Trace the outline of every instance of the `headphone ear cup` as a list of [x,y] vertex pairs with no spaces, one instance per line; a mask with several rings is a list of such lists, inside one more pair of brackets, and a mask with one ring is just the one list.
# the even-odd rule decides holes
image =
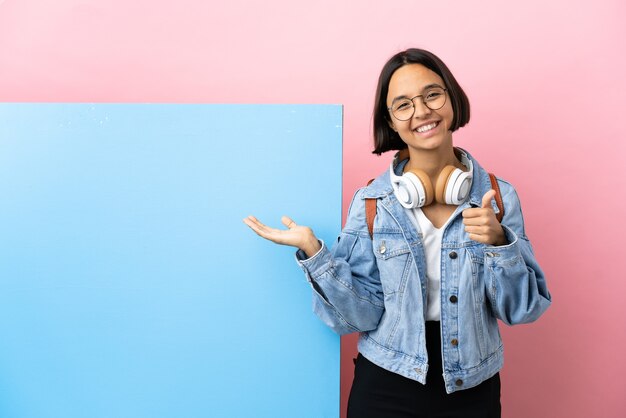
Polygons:
[[448,181],[454,170],[458,170],[457,168],[451,165],[447,165],[449,166],[445,166],[438,176],[435,188],[435,199],[438,203],[447,204],[446,199],[446,190],[448,186]]
[[437,182],[436,198],[438,202],[451,205],[459,205],[465,201],[469,193],[471,186],[472,177],[471,173],[465,172],[453,166],[446,166],[439,175]]
[[434,194],[432,184],[429,177],[425,172],[421,170],[414,169],[407,171],[404,175],[411,178],[412,182],[417,183],[418,181],[422,192],[419,201],[421,204],[415,207],[429,206],[433,201],[434,199]]
[[458,205],[463,203],[467,198],[471,189],[472,179],[472,175],[457,168],[451,175],[446,186],[446,202],[449,204]]
[[417,202],[419,193],[414,184],[409,178],[403,175],[404,176],[398,176],[395,181],[396,186],[394,188],[394,192],[396,197],[402,206],[406,208],[411,208],[415,207]]

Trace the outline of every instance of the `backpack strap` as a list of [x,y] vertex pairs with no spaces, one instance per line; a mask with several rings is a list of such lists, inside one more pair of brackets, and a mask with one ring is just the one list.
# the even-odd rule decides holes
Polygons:
[[[377,209],[376,198],[366,198],[365,201],[366,220],[370,237],[373,238],[373,229],[374,219],[376,215]],[[371,179],[368,183],[369,186],[375,179]]]
[[[365,198],[365,204],[366,220],[370,237],[373,238],[373,229],[374,221],[377,211],[376,198]],[[495,198],[496,202],[499,212],[496,216],[498,222],[502,222],[505,213],[504,206],[499,186],[495,174],[489,173],[491,184],[496,193]],[[371,179],[366,185],[370,185],[375,179]]]
[[505,212],[501,194],[499,186],[495,174],[489,173],[491,184],[496,193],[495,197],[496,204],[500,212],[496,215],[497,221],[501,223]]

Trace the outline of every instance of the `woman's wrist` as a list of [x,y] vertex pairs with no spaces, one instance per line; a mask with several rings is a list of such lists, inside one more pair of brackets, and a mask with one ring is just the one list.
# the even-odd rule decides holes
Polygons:
[[306,255],[308,259],[309,258],[310,258],[317,254],[321,248],[321,245],[318,239],[314,236],[310,237],[312,238],[306,239],[308,240],[299,247]]
[[496,237],[495,242],[491,245],[496,246],[501,246],[506,245],[509,243],[506,237],[506,235],[504,230],[501,226],[500,231],[500,232]]

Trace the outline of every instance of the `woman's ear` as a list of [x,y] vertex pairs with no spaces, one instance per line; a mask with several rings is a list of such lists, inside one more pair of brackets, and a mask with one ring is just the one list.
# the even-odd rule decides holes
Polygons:
[[393,131],[397,132],[397,128],[396,128],[391,120],[387,119],[387,122],[389,126]]

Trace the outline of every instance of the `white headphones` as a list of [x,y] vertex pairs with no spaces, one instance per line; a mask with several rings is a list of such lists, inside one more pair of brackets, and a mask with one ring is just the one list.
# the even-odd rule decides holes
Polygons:
[[391,183],[396,197],[403,207],[411,209],[426,206],[435,201],[443,204],[458,205],[464,202],[468,196],[471,188],[473,173],[473,164],[464,151],[458,148],[454,148],[461,159],[461,163],[469,169],[468,173],[451,165],[446,166],[440,173],[437,179],[434,192],[433,187],[427,174],[421,170],[409,170],[401,176],[395,174],[394,169],[398,163],[408,158],[408,150],[404,150],[397,153],[390,167],[390,173]]

